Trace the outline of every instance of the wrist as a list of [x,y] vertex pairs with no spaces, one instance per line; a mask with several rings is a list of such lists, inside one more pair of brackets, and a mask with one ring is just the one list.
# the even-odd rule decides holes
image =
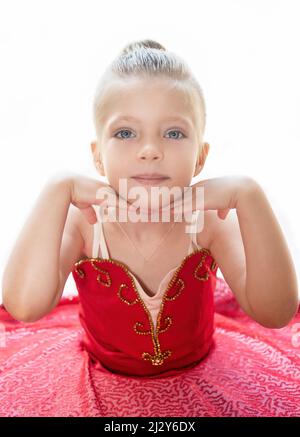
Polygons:
[[255,197],[261,190],[261,188],[257,181],[250,177],[246,176],[241,180],[241,182],[237,190],[236,195],[236,209],[237,207],[242,205],[243,201],[247,200],[249,201],[250,199]]
[[73,192],[74,180],[74,175],[70,173],[64,173],[66,172],[62,173],[57,173],[51,177],[47,184],[48,187],[53,189],[56,191],[63,192],[67,194],[69,198],[70,202],[71,202]]

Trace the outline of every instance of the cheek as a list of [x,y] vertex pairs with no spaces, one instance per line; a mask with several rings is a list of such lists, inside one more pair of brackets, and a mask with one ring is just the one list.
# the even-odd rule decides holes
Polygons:
[[106,154],[105,163],[105,168],[106,176],[110,184],[114,189],[118,191],[119,187],[119,180],[123,178],[127,179],[129,175],[130,171],[130,165],[128,161],[128,156],[126,157],[122,156],[121,158],[119,154],[112,153]]
[[169,163],[170,162],[174,169],[175,167],[178,175],[182,175],[183,176],[190,173],[194,167],[195,159],[193,155],[190,151],[181,151],[171,154]]
[[182,187],[186,187],[191,185],[191,182],[194,175],[195,167],[195,159],[189,156],[185,156],[185,158],[181,158],[181,159],[177,161],[176,174],[176,184]]
[[131,153],[132,156],[132,147],[123,143],[120,141],[117,142],[112,140],[106,144],[106,151],[107,161],[109,161],[111,166],[112,164],[112,160],[114,164],[118,164],[120,162],[127,162],[129,159]]

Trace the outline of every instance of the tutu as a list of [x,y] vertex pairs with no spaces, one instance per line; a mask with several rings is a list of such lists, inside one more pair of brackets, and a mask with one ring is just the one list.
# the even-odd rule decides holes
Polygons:
[[77,261],[72,272],[79,295],[64,297],[51,312],[33,324],[14,320],[1,304],[0,314],[0,416],[74,417],[185,417],[300,416],[300,311],[286,327],[279,329],[267,329],[251,319],[241,308],[225,280],[216,275],[217,265],[209,250],[198,246],[196,234],[192,232],[189,253],[178,267],[170,271],[161,282],[155,296],[148,296],[135,276],[126,265],[110,258],[102,226],[102,218],[98,208],[94,232],[92,257]]
[[177,375],[157,378],[123,376],[109,371],[90,356],[81,343],[83,331],[78,315],[80,302],[78,296],[63,297],[57,307],[44,317],[33,323],[19,322],[12,318],[1,304],[0,311],[1,332],[0,353],[0,416],[95,417],[196,417],[211,416],[216,417],[235,416],[300,416],[300,333],[299,312],[286,327],[279,329],[264,328],[246,315],[239,306],[231,290],[222,278],[217,278],[214,296],[215,306],[213,343],[209,352],[196,366]]

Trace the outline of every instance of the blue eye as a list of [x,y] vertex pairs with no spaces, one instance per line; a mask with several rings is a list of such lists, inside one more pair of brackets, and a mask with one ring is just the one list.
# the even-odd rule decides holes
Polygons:
[[[127,139],[131,137],[125,136],[126,137],[122,136],[118,136],[119,133],[126,132],[133,133],[129,130],[127,129],[123,129],[119,131],[114,135],[114,136],[120,139]],[[173,136],[173,139],[181,139],[186,137],[181,131],[177,130],[171,130],[170,132],[169,130],[169,134],[171,132],[176,132],[181,134],[183,136],[180,138],[174,138]]]
[[180,139],[185,138],[185,136],[181,131],[177,130],[172,130],[168,132],[176,132],[181,134],[183,136],[180,138],[177,137],[177,138],[172,137],[174,138],[172,139]]
[[114,135],[114,136],[121,139],[126,139],[129,137],[121,137],[121,138],[117,136],[119,133],[124,132],[132,132],[126,129],[124,129],[119,131]]

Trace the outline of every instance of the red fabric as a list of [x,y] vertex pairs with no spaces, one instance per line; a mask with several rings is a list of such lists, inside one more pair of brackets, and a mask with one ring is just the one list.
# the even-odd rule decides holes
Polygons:
[[215,287],[217,265],[207,249],[201,249],[186,257],[171,279],[164,293],[161,315],[158,315],[156,332],[150,314],[129,273],[126,266],[111,259],[94,259],[88,258],[76,263],[73,275],[81,301],[79,316],[85,332],[82,342],[91,355],[110,371],[130,376],[170,376],[195,365],[207,354],[212,343],[214,328],[213,320],[214,310],[213,291]]
[[[245,416],[300,416],[300,311],[287,327],[279,329],[267,329],[250,319],[240,308],[233,294],[223,279],[217,277],[214,290],[212,275],[210,281],[197,281],[198,298],[209,312],[201,313],[202,322],[193,318],[201,308],[195,302],[181,311],[180,299],[184,299],[184,289],[175,301],[169,301],[164,315],[172,314],[173,324],[161,335],[161,350],[171,349],[173,354],[166,359],[162,365],[155,366],[140,357],[145,350],[152,354],[154,349],[148,335],[129,332],[133,322],[147,322],[137,304],[131,307],[99,289],[104,302],[113,298],[111,307],[106,307],[106,326],[113,327],[108,334],[100,339],[92,329],[97,320],[92,317],[87,323],[90,336],[85,331],[83,321],[89,311],[95,315],[100,309],[100,303],[94,295],[90,307],[87,293],[93,295],[95,272],[91,263],[87,262],[83,268],[89,287],[80,287],[79,296],[63,298],[53,311],[35,323],[18,322],[10,316],[2,305],[0,309],[0,416],[108,416],[119,417],[142,416],[146,417]],[[172,371],[172,360],[182,365],[188,362],[184,354],[176,346],[187,347],[183,340],[190,339],[192,348],[210,329],[211,294],[214,294],[214,330],[209,352],[195,365],[185,370],[183,366],[177,374],[163,374],[147,376],[130,376],[111,371],[97,359],[98,352],[110,366],[124,365],[123,370],[128,368],[128,363],[134,363],[140,373],[149,367],[153,371],[163,370]],[[193,255],[179,273],[190,285],[192,269],[200,259],[197,255]],[[112,339],[116,340],[121,351],[126,347],[130,357],[127,361],[122,358],[122,353],[109,355]],[[115,275],[110,275],[114,285],[129,278],[118,268]],[[93,348],[94,344],[85,342],[93,337],[100,341],[101,347],[88,352],[87,345]],[[210,269],[210,258],[206,257],[204,270],[200,269],[199,276]],[[102,263],[111,273],[116,266]],[[192,352],[191,357],[201,357],[201,346],[198,352]],[[193,325],[197,332],[184,332],[185,325],[189,330]],[[185,288],[193,295],[195,289],[189,285]],[[134,344],[126,345],[125,339],[133,339]],[[123,294],[129,298],[133,289],[127,289],[128,295]],[[124,310],[128,317],[124,325]],[[177,292],[171,287],[172,294]]]

